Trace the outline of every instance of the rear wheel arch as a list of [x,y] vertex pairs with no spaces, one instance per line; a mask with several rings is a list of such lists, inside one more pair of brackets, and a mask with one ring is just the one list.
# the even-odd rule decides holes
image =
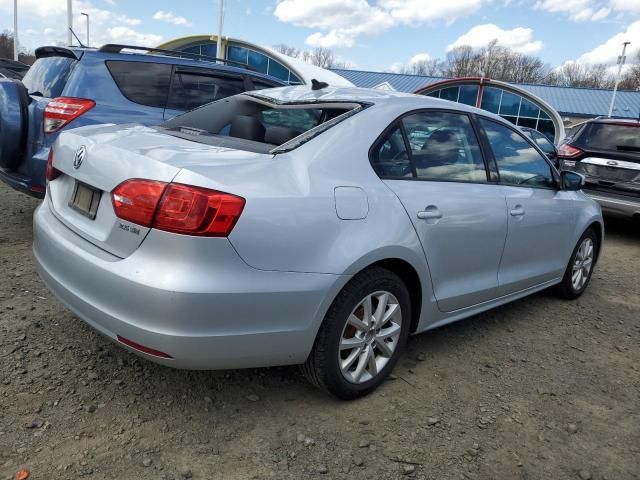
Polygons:
[[422,309],[422,283],[418,273],[414,267],[407,261],[399,258],[387,258],[375,262],[360,270],[356,275],[376,267],[380,267],[390,271],[397,275],[402,281],[409,292],[411,304],[411,314],[410,333],[414,333],[417,329]]
[[602,224],[598,221],[594,221],[585,229],[583,233],[590,229],[594,231],[596,235],[597,239],[596,260],[597,261],[600,255],[602,249],[604,232]]

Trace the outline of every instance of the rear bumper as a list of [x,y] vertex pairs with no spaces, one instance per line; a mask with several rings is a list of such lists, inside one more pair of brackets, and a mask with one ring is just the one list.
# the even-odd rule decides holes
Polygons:
[[0,180],[16,190],[31,196],[40,199],[44,198],[45,191],[45,187],[41,185],[33,185],[31,178],[20,174],[16,171],[0,168]]
[[584,192],[601,205],[603,213],[613,215],[627,217],[640,217],[640,198],[626,197],[627,196],[609,194],[597,191],[592,191],[587,189]]
[[162,358],[125,347],[146,358],[172,367],[194,369],[224,369],[303,363],[311,349],[321,321],[335,293],[348,279],[343,276],[254,270],[242,261],[227,239],[185,237],[152,230],[139,249],[125,260],[115,257],[95,247],[67,228],[54,216],[47,198],[34,214],[34,253],[39,274],[50,289],[71,311],[96,330],[116,343],[118,335],[136,343],[170,355],[171,359]]

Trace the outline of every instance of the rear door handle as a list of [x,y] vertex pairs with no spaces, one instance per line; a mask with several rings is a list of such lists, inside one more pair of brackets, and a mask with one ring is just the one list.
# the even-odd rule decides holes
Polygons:
[[433,205],[428,205],[425,210],[417,212],[417,218],[425,220],[437,220],[442,218],[442,214],[437,207]]
[[521,216],[525,215],[525,211],[523,207],[521,205],[517,205],[512,209],[510,211],[510,215],[513,216]]

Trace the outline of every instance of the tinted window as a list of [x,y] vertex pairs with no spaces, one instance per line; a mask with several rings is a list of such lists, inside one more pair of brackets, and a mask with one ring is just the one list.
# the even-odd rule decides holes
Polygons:
[[485,168],[479,145],[468,116],[463,114],[432,111],[426,111],[407,116],[402,120],[411,148],[411,156],[418,178],[437,181],[466,181],[483,182],[487,180]]
[[460,90],[458,102],[461,103],[472,106],[476,106],[478,91],[479,87],[476,85],[466,85],[460,87]]
[[406,149],[403,135],[399,127],[395,127],[378,142],[371,152],[371,162],[374,169],[380,177],[413,177],[409,156]]
[[498,113],[502,94],[502,92],[500,89],[489,87],[485,87],[483,91],[481,106],[482,109],[489,111],[493,113]]
[[481,119],[480,121],[486,132],[498,167],[501,182],[506,184],[527,186],[552,187],[554,183],[549,164],[522,136],[510,128],[489,120]]
[[260,53],[250,50],[249,49],[248,56],[248,64],[253,67],[259,72],[267,74],[268,70],[268,57]]
[[26,87],[31,94],[38,92],[47,98],[52,98],[61,96],[73,66],[77,61],[73,59],[65,57],[46,57],[37,60],[24,77],[23,82]]
[[625,151],[640,152],[640,127],[637,125],[631,125],[627,126],[619,124],[591,123],[581,138],[586,146],[592,148],[604,150]]
[[519,111],[521,97],[517,95],[503,91],[499,114],[502,115],[506,115],[517,116]]
[[118,87],[124,96],[133,102],[144,105],[154,107],[165,108],[169,91],[169,87],[172,65],[164,64],[121,61],[107,61],[106,64]]
[[245,91],[243,79],[221,76],[212,75],[202,71],[185,69],[177,67],[173,78],[170,97],[167,104],[167,108],[178,110],[189,110],[222,98],[237,94]]

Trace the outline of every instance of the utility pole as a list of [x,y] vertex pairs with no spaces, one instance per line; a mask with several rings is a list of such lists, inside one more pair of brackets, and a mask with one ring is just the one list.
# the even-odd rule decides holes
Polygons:
[[615,100],[620,79],[622,68],[625,62],[625,55],[627,47],[631,42],[624,42],[623,45],[622,53],[618,60],[618,69],[616,77],[615,84],[612,95],[612,97],[608,114],[608,118],[611,118],[615,104]]
[[222,31],[223,27],[224,7],[224,0],[219,0],[219,6],[218,29],[218,34],[217,43],[216,58],[224,58],[222,44]]
[[18,61],[19,57],[18,46],[18,17],[17,0],[14,0],[14,36],[13,34],[14,60]]
[[90,17],[88,13],[81,12],[83,13],[80,14],[86,17],[86,46],[89,47],[90,45]]
[[73,27],[73,19],[72,4],[72,0],[67,0],[67,45],[72,47],[73,43],[72,33]]

